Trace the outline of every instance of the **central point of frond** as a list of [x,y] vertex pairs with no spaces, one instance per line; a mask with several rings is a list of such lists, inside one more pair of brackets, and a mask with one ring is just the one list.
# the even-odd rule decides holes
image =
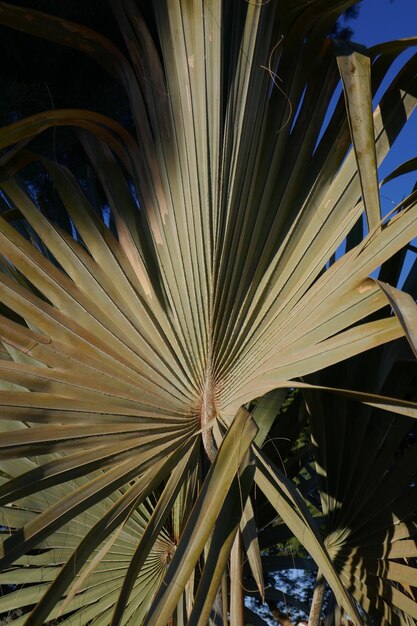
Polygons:
[[216,415],[215,398],[213,386],[211,380],[206,380],[203,389],[202,397],[201,402],[201,426],[204,427],[208,425],[215,417]]
[[200,417],[201,428],[203,429],[202,438],[205,450],[211,462],[213,461],[216,453],[216,448],[211,426],[213,426],[217,412],[215,400],[215,392],[211,374],[212,372],[208,371],[203,385],[201,398]]

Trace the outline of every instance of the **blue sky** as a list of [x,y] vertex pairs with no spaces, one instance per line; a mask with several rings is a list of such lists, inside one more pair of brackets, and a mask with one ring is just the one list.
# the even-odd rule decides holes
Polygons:
[[417,36],[417,0],[364,0],[361,5],[359,18],[350,24],[355,34],[354,39],[370,45],[399,38]]

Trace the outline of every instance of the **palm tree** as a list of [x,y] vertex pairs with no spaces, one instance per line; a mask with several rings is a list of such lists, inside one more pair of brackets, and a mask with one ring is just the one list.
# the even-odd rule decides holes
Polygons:
[[[129,61],[109,40],[83,26],[1,1],[0,23],[83,51],[119,79],[127,94],[135,124],[136,138],[109,118],[91,111],[68,109],[38,113],[0,130],[2,198],[7,209],[1,214],[1,456],[3,460],[0,500],[5,538],[1,555],[1,584],[24,585],[0,600],[0,611],[30,606],[32,610],[11,623],[38,626],[59,618],[66,624],[205,625],[208,619],[244,625],[243,561],[247,559],[261,598],[265,596],[260,536],[273,523],[275,543],[284,524],[307,549],[343,609],[357,625],[375,613],[389,624],[409,624],[417,614],[413,593],[405,594],[389,582],[413,585],[414,572],[392,578],[393,566],[378,571],[378,585],[362,582],[375,571],[374,561],[357,552],[367,546],[358,530],[373,523],[370,515],[357,524],[364,498],[352,486],[361,467],[357,463],[343,485],[330,476],[342,466],[328,455],[335,437],[325,435],[333,414],[325,399],[330,392],[366,412],[383,411],[397,434],[409,431],[395,421],[417,417],[417,404],[395,393],[384,393],[385,374],[365,388],[346,389],[341,379],[327,381],[325,369],[406,335],[415,352],[415,304],[411,296],[370,275],[404,250],[417,235],[417,193],[410,194],[390,215],[381,216],[377,168],[415,107],[415,56],[396,74],[373,113],[372,99],[395,59],[417,40],[396,41],[367,50],[327,38],[340,13],[356,3],[352,0],[287,0],[280,2],[159,0],[150,6],[136,0],[109,0],[129,54]],[[284,414],[283,401],[294,388],[303,388],[302,410],[310,412],[325,529],[320,527],[296,477],[281,472],[275,453],[262,447]],[[55,126],[75,126],[116,225],[114,233],[67,167],[28,150],[28,140]],[[22,184],[25,167],[35,164],[47,172],[59,197],[53,220]],[[414,508],[389,505],[384,514],[392,517],[376,536],[377,554],[401,525],[412,539]],[[400,488],[412,488],[414,464],[407,464],[401,477]],[[375,498],[381,485],[370,472],[368,492]],[[341,75],[344,95],[329,113]],[[338,503],[338,496],[349,499],[349,516]],[[297,439],[298,418],[286,423]],[[400,167],[393,176],[414,168],[414,160]],[[339,420],[352,440],[344,411]],[[382,447],[380,428],[372,447]],[[343,440],[342,455],[353,445]]]

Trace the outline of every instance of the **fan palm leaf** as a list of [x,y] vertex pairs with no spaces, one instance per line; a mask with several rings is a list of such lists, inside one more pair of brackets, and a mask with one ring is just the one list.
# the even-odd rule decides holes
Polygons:
[[[366,611],[380,623],[407,624],[407,615],[416,618],[415,599],[411,588],[415,583],[415,571],[413,559],[415,497],[413,483],[415,474],[413,441],[414,423],[408,418],[399,418],[369,407],[358,408],[340,397],[336,401],[339,416],[336,435],[333,418],[334,402],[328,393],[320,398],[309,391],[307,396],[311,414],[316,461],[320,468],[318,474],[323,512],[327,518],[326,543],[337,569],[341,572],[346,586],[351,589]],[[384,384],[383,391],[394,387],[398,393],[402,384],[405,393],[410,391],[410,384],[414,376],[414,361],[399,361]],[[383,380],[377,367],[369,367],[373,355],[362,359],[368,373],[354,361],[344,367],[345,379],[351,385],[359,372],[363,379],[355,384],[361,386],[364,379],[379,376]],[[385,355],[384,364],[396,356],[392,350]],[[323,438],[333,445],[323,447]]]
[[[241,557],[240,531],[254,575],[262,592],[261,562],[254,529],[249,531],[252,485],[256,482],[295,534],[304,541],[333,588],[337,599],[359,624],[362,620],[335,555],[323,542],[301,495],[252,442],[261,444],[274,419],[262,404],[253,410],[252,401],[274,389],[293,387],[297,379],[407,334],[408,316],[374,315],[393,301],[391,292],[368,276],[417,236],[417,195],[412,193],[383,221],[379,205],[377,169],[415,105],[415,55],[391,81],[372,115],[372,97],[395,57],[416,40],[390,44],[370,50],[336,49],[348,109],[341,98],[329,120],[327,114],[339,77],[334,48],[326,36],[340,13],[355,2],[330,0],[233,4],[233,10],[223,2],[153,2],[151,27],[142,16],[140,1],[110,2],[129,52],[129,61],[107,39],[80,25],[1,2],[0,23],[84,51],[120,80],[130,101],[136,132],[135,139],[117,123],[97,113],[72,109],[40,113],[2,129],[1,191],[10,209],[0,216],[1,268],[1,448],[4,470],[0,492],[4,527],[11,530],[2,548],[3,583],[21,584],[28,564],[34,583],[0,600],[0,610],[37,604],[30,614],[13,622],[38,625],[65,614],[65,623],[120,624],[166,624],[174,613],[179,623],[206,624],[221,585],[225,604],[228,585],[221,584],[231,550],[235,572]],[[110,229],[67,168],[25,149],[28,140],[57,125],[75,126],[110,208],[116,231]],[[72,230],[65,230],[34,203],[21,181],[25,166],[35,163],[48,171]],[[353,394],[357,400],[414,415],[417,405],[394,397],[376,397],[371,390]],[[363,218],[368,231],[347,253],[339,255],[346,238]],[[234,575],[230,595],[237,625],[242,618],[238,581]],[[106,570],[107,559],[116,560],[120,550],[121,563],[117,570]],[[395,297],[395,310],[404,311],[403,301]]]

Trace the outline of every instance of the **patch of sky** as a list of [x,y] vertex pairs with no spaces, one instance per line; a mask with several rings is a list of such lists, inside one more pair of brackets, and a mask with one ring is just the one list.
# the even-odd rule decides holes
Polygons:
[[306,91],[306,88],[304,88],[301,98],[294,116],[293,119],[291,126],[290,132],[292,132],[299,116],[304,100]]
[[104,222],[107,228],[109,228],[110,222],[110,206],[107,204],[105,204],[102,209],[103,219]]
[[[300,621],[308,619],[308,611],[310,604],[316,576],[316,570],[309,571],[293,568],[292,569],[284,570],[271,576],[271,582],[274,578],[274,598],[273,603],[275,603],[283,614],[287,614],[295,625],[303,622]],[[277,621],[272,617],[266,604],[261,606],[255,599],[246,597],[245,600],[245,605],[264,620],[269,626],[277,626]],[[268,582],[266,585],[266,594],[268,594]]]
[[320,141],[328,126],[336,108],[338,102],[342,94],[342,86],[340,81],[336,87],[329,104],[323,124],[318,137],[314,151],[316,151],[318,144],[319,146]]

